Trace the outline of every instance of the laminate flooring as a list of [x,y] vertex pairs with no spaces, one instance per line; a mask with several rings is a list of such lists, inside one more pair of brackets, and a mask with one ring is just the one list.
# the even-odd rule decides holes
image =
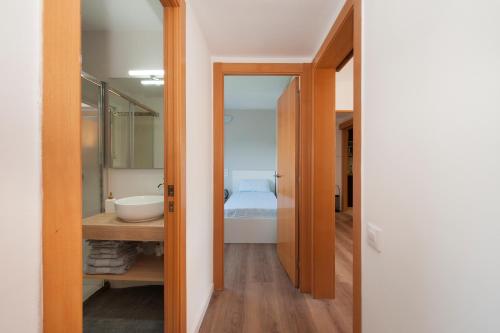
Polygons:
[[278,259],[275,244],[225,244],[225,291],[214,293],[199,332],[206,333],[240,332],[257,333],[277,332],[290,333],[294,332],[301,333],[327,332],[352,333],[352,218],[349,214],[336,213],[336,300],[314,300],[310,295],[302,294],[293,287]]

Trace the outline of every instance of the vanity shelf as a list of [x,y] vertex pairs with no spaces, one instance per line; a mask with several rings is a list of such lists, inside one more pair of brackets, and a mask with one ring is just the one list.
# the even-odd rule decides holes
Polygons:
[[164,222],[163,218],[158,219],[153,221],[134,223],[121,222],[114,213],[103,213],[83,219],[83,239],[100,240],[115,240],[138,241],[164,241]]
[[163,282],[163,266],[164,258],[163,256],[143,255],[139,255],[136,260],[136,261],[127,273],[119,275],[108,274],[94,275],[84,274],[83,278],[88,279],[92,279],[114,281],[133,281],[156,282]]

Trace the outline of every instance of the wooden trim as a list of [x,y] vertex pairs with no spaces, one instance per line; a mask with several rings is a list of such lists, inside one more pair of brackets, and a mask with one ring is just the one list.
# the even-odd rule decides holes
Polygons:
[[311,81],[311,64],[261,63],[214,63],[213,70],[214,107],[213,122],[214,157],[214,209],[214,242],[213,246],[214,254],[214,290],[224,290],[224,219],[223,204],[224,176],[223,172],[224,164],[224,138],[223,134],[224,126],[224,75],[272,75],[301,76],[301,85],[300,136],[300,179],[302,179],[298,201],[300,235],[299,236],[299,246],[300,268],[299,287],[302,292],[310,292],[310,263],[311,253],[310,249],[311,203],[310,191],[306,190],[310,187],[311,169],[311,139],[312,134],[311,107],[312,96]]
[[48,333],[71,332],[82,332],[82,201],[80,125],[81,119],[80,109],[81,101],[80,62],[81,47],[80,42],[80,1],[44,0],[43,7],[43,101],[42,128],[42,169],[43,203],[42,249],[43,263],[43,331]]
[[224,289],[224,169],[224,77],[223,66],[219,63],[215,63],[213,67],[213,87],[214,91],[213,108],[214,109],[213,120],[214,167],[213,172],[214,181],[213,216],[214,221],[213,250],[213,269],[214,289],[220,291]]
[[348,129],[353,127],[353,119],[348,119],[350,120],[347,120],[339,124],[339,129],[343,130]]
[[185,0],[160,0],[160,1],[164,8],[171,7],[179,7],[184,4]]
[[[354,142],[353,169],[354,192],[353,221],[353,333],[361,333],[361,213],[361,117],[362,113],[361,106],[361,47],[362,25],[361,17],[362,13],[361,0],[347,0],[313,61],[313,73],[314,77],[326,68],[335,70],[352,50],[354,61],[354,99],[353,120]],[[315,83],[313,95],[315,98],[313,102],[314,107],[313,116],[315,124],[318,110],[316,96],[322,97],[322,93],[315,90],[323,88]],[[317,159],[315,154],[314,163],[321,163],[313,168],[313,175],[322,165],[321,158]],[[317,221],[313,219],[313,244],[317,241],[316,237],[315,228]],[[313,148],[314,152],[322,142],[313,141]],[[316,262],[313,262],[313,272],[317,272]],[[315,278],[313,274],[313,283]]]
[[304,68],[304,64],[294,63],[220,63],[221,69],[224,75],[281,75],[285,76],[292,75],[302,75]]
[[313,61],[314,66],[320,68],[337,68],[353,49],[353,31],[354,13],[353,0],[347,0],[323,43]]
[[299,224],[299,290],[304,293],[311,293],[311,283],[312,255],[311,247],[312,239],[311,223],[312,201],[311,190],[312,192],[312,91],[312,64],[304,64],[303,74],[301,78],[301,108],[299,114],[299,176],[301,180],[298,187],[299,191]]
[[342,110],[335,110],[336,113],[353,113],[353,110],[344,110],[340,109]]
[[316,298],[335,298],[335,209],[334,205],[335,191],[335,157],[334,150],[336,137],[334,108],[335,102],[335,69],[314,69],[314,83],[313,144],[313,185],[312,189],[313,205],[312,212],[313,216],[312,229],[313,233],[312,244],[312,295]]
[[[164,331],[168,333],[186,333],[187,318],[186,285],[186,150],[186,131],[185,108],[186,99],[185,56],[185,1],[167,1],[164,10],[164,57],[165,79],[166,83],[164,87],[165,95],[165,115],[164,119],[165,137],[165,162],[164,177],[167,185],[174,185],[175,193],[174,197],[168,197],[165,201],[165,254],[164,271],[165,281],[165,308]],[[172,200],[175,205],[174,212],[169,212],[167,204]]]
[[340,63],[336,68],[336,72],[340,72],[348,62],[352,59],[353,55],[353,50],[351,50],[347,55]]

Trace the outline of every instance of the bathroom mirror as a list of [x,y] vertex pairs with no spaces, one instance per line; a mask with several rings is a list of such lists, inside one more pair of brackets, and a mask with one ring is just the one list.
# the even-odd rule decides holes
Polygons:
[[163,86],[145,86],[141,84],[141,79],[131,78],[111,78],[107,83],[107,117],[106,121],[107,137],[107,166],[111,168],[142,169],[163,168]]

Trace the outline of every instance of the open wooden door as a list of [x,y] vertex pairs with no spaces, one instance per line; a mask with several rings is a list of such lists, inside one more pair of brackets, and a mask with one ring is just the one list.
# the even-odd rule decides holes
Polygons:
[[277,251],[279,259],[295,287],[298,287],[298,220],[296,196],[296,191],[298,188],[297,176],[298,125],[299,107],[300,103],[299,98],[299,78],[294,78],[278,100],[277,113],[277,173],[276,177],[277,205]]

